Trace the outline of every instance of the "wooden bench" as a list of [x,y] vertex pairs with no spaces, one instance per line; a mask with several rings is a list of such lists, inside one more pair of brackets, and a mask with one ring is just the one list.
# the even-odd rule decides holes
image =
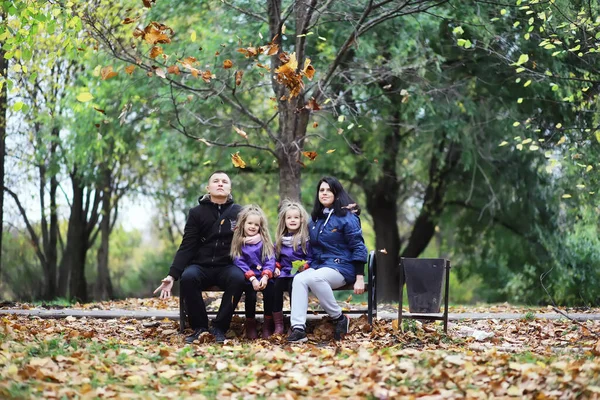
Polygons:
[[[365,293],[367,293],[367,309],[345,310],[344,313],[349,314],[367,314],[368,319],[368,323],[372,325],[374,319],[377,315],[376,277],[376,260],[375,251],[371,251],[368,256],[367,265],[368,266],[365,284]],[[187,316],[185,309],[185,305],[182,297],[180,294],[179,301],[180,332],[183,333],[186,324]],[[339,291],[344,290],[349,291],[353,291],[354,289],[353,285],[346,285],[334,290]],[[217,291],[223,291],[219,286],[213,286],[203,291],[208,291],[212,292]],[[217,311],[207,311],[207,315],[216,315]],[[244,311],[239,311],[235,310],[234,314],[244,314]],[[325,311],[320,310],[315,312],[320,314],[325,314]],[[262,311],[257,310],[256,314],[262,314]],[[289,314],[289,311],[284,311],[284,314]]]

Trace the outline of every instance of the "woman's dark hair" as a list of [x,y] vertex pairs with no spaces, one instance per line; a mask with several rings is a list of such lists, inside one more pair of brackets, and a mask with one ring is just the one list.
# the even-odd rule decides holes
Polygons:
[[[334,210],[334,214],[338,216],[345,216],[350,209],[356,216],[360,215],[360,208],[357,204],[344,189],[341,183],[334,177],[329,177],[327,176],[320,179],[317,185],[316,195],[315,197],[313,209],[311,213],[311,216],[314,222],[318,218],[323,215],[324,206],[319,202],[319,190],[322,183],[324,182],[328,184],[334,196],[334,201],[331,208]],[[346,207],[353,204],[355,206],[351,208]]]

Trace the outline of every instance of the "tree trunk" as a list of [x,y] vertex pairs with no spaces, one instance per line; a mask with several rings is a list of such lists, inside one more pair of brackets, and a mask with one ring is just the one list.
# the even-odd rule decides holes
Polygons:
[[112,197],[111,172],[105,164],[102,165],[103,174],[102,191],[103,191],[102,200],[102,219],[100,225],[100,231],[101,239],[99,248],[97,254],[97,277],[95,285],[95,294],[94,296],[96,300],[107,300],[113,298],[113,289],[108,265],[109,255],[109,238],[111,230],[111,209]]
[[[301,172],[300,158],[303,147],[309,119],[309,110],[305,109],[305,101],[302,93],[296,97],[289,99],[289,90],[275,79],[275,73],[272,72],[272,82],[273,90],[278,100],[279,116],[279,127],[277,144],[275,150],[278,160],[280,184],[279,189],[280,199],[289,198],[293,200],[300,200]],[[269,26],[271,35],[279,46],[280,51],[272,57],[273,71],[282,64],[279,55],[281,48],[281,32],[282,22],[281,17],[282,7],[281,0],[267,0]],[[314,7],[312,0],[295,1],[294,10],[296,18],[296,36],[308,26]],[[295,46],[299,71],[304,67],[306,36],[297,36]]]
[[[7,108],[7,100],[8,102],[7,91],[8,86],[6,81],[0,90],[0,187],[4,187],[5,168],[6,138]],[[4,190],[0,190],[0,281],[1,279],[2,265],[3,219]],[[8,61],[4,56],[5,52],[3,44],[0,44],[0,76],[7,77]],[[1,21],[6,21],[6,13],[4,8],[0,14]]]
[[[57,291],[57,277],[58,247],[59,223],[58,219],[56,195],[58,187],[58,181],[54,173],[50,178],[50,221],[48,245],[46,251],[46,263],[47,261],[46,272],[47,270],[45,297],[48,299],[55,299]],[[59,134],[59,127],[54,127],[52,131],[52,142],[50,146],[50,163],[56,162],[55,158],[58,144]]]
[[416,258],[425,250],[435,233],[435,228],[438,222],[439,217],[444,209],[444,197],[449,182],[448,175],[456,165],[460,157],[460,151],[458,146],[443,139],[436,151],[432,152],[432,155],[429,172],[429,183],[425,193],[422,207],[419,215],[416,220],[407,246],[402,253],[402,257],[407,257]]
[[[401,246],[401,242],[396,221],[397,215],[397,199],[394,197],[378,196],[376,192],[365,189],[367,210],[368,210],[373,219],[376,238],[375,251],[377,266],[377,289],[378,301],[387,302],[398,301],[399,290],[399,283],[398,266],[399,260],[398,256]],[[374,184],[382,188],[391,188],[378,181],[378,183]]]
[[83,271],[85,267],[85,256],[88,248],[87,223],[84,208],[84,188],[75,170],[71,175],[73,194],[69,220],[66,247],[61,261],[58,291],[58,296],[83,301],[87,301],[87,285]]
[[398,301],[399,287],[398,271],[401,242],[397,224],[398,212],[397,206],[400,187],[400,183],[396,171],[396,160],[399,150],[401,138],[400,126],[401,112],[399,108],[394,114],[387,134],[383,139],[383,148],[387,150],[380,161],[381,169],[381,176],[376,180],[363,179],[371,168],[369,163],[362,162],[357,170],[359,174],[359,182],[365,193],[367,210],[373,218],[376,242],[377,278],[377,288],[378,300],[383,302]]

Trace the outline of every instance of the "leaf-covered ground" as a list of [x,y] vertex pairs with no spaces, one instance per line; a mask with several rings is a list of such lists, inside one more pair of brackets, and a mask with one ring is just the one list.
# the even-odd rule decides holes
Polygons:
[[[309,321],[309,343],[290,346],[283,337],[249,342],[243,338],[243,318],[236,317],[225,345],[216,345],[209,334],[204,334],[196,344],[186,346],[177,331],[178,321],[121,319],[107,320],[85,318],[43,319],[5,314],[0,321],[0,398],[289,398],[325,398],[528,398],[539,399],[600,398],[600,320],[577,323],[565,319],[555,320],[528,318],[512,320],[457,321],[451,324],[448,337],[443,334],[442,326],[435,323],[423,324],[410,320],[404,325],[404,332],[398,332],[396,321],[378,321],[370,330],[365,317],[352,319],[350,335],[341,342],[332,342],[332,326],[326,319]],[[83,308],[138,308],[174,307],[176,299],[166,303],[154,300],[132,300],[84,305]],[[504,305],[501,311],[540,312],[544,310],[521,309]],[[470,312],[492,310],[481,307],[477,309],[459,308]]]

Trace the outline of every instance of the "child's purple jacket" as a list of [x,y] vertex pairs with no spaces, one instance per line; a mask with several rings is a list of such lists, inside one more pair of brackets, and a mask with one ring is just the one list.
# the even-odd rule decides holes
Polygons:
[[263,261],[262,258],[262,251],[263,245],[262,241],[256,244],[247,244],[243,245],[241,250],[242,254],[234,259],[234,264],[240,268],[244,273],[246,279],[250,279],[252,276],[259,277],[266,274],[270,278],[272,278],[275,267],[275,257],[270,257]]
[[311,251],[309,243],[306,243],[306,247],[307,251],[304,253],[301,245],[298,245],[296,250],[294,252],[293,246],[288,246],[282,245],[280,255],[278,261],[280,265],[280,271],[281,273],[279,277],[284,278],[289,278],[293,276],[291,273],[292,267],[292,262],[298,260],[304,260],[310,265],[312,259],[311,255]]

